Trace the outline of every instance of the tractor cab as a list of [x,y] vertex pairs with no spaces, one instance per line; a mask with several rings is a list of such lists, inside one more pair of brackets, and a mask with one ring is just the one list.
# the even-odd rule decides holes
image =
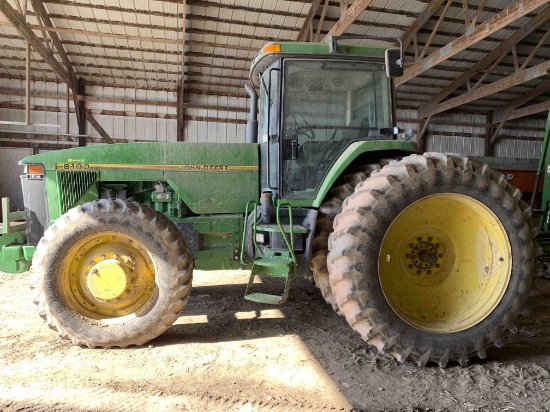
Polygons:
[[[245,299],[267,303],[281,303],[286,299],[290,280],[300,267],[302,272],[306,272],[315,251],[313,246],[320,203],[338,177],[342,176],[347,166],[362,154],[391,148],[388,142],[396,138],[397,130],[394,126],[394,110],[391,77],[401,73],[401,50],[336,44],[338,37],[326,43],[268,43],[258,54],[252,64],[250,78],[260,95],[248,84],[246,88],[251,97],[251,118],[248,124],[248,143],[259,143],[260,167],[261,208],[258,212],[256,202],[249,202],[246,213],[248,232],[242,247],[251,259],[252,271]],[[278,277],[286,279],[283,296],[252,292],[254,276],[258,274]],[[260,119],[254,119],[257,111]]]
[[314,199],[318,193],[319,189],[332,165],[353,142],[365,140],[387,140],[395,138],[393,99],[391,81],[386,72],[385,49],[345,46],[337,47],[338,53],[329,53],[329,44],[296,43],[288,44],[275,44],[271,43],[262,49],[252,64],[251,80],[259,90],[259,115],[257,140],[260,145],[261,161],[262,166],[260,180],[262,190],[273,192],[275,197],[283,199]]

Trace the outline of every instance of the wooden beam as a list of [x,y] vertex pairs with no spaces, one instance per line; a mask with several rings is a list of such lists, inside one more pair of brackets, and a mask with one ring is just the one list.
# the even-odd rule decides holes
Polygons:
[[113,144],[114,142],[111,138],[99,124],[92,115],[89,110],[85,109],[85,117],[96,130],[105,141],[109,144]]
[[485,22],[477,26],[471,33],[467,33],[454,40],[443,48],[432,53],[413,66],[406,69],[403,76],[395,79],[396,85],[400,85],[437,65],[469,47],[493,33],[505,27],[514,21],[543,5],[547,4],[549,0],[517,0],[517,1]]
[[[116,104],[132,105],[155,106],[177,108],[178,102],[170,101],[160,101],[146,100],[126,99],[105,97],[82,95],[78,95],[76,99],[80,102],[98,102]],[[247,113],[250,111],[247,108],[243,107],[208,105],[193,103],[187,103],[183,103],[184,108],[233,112],[240,113]],[[64,99],[65,94],[40,93],[36,93],[32,95],[37,98],[48,99],[55,99],[60,100]],[[26,93],[18,90],[10,90],[0,89],[0,95],[15,96],[24,96]],[[189,93],[193,93],[193,90],[189,90]],[[4,102],[0,102],[0,107]]]
[[348,28],[359,16],[372,2],[374,0],[355,0],[353,4],[345,11],[341,14],[339,19],[332,27],[325,37],[325,40],[329,36],[339,36],[343,34]]
[[481,0],[478,6],[478,8],[475,14],[470,23],[472,26],[476,24],[484,9],[486,2],[486,0]]
[[321,0],[313,0],[309,11],[305,19],[301,29],[297,37],[296,41],[301,42],[305,41],[309,32],[312,21],[315,15],[320,4]]
[[329,3],[329,0],[325,0],[319,21],[318,22],[315,37],[312,41],[317,42],[319,38],[326,15]]
[[0,11],[19,33],[33,48],[54,71],[55,73],[69,85],[73,84],[73,80],[70,74],[66,70],[55,58],[43,44],[41,40],[35,35],[31,28],[32,26],[28,25],[24,17],[15,11],[7,1],[8,0],[0,0]]
[[421,120],[420,124],[421,128],[417,136],[416,142],[417,142],[418,149],[422,152],[425,152],[426,142],[425,136],[432,117],[430,116],[426,119]]
[[[78,76],[74,69],[72,64],[57,33],[51,31],[49,34],[55,48],[63,63],[71,81],[68,85],[73,90],[75,91],[78,80]],[[42,1],[40,0],[31,0],[32,5],[36,15],[40,18],[46,27],[54,27],[53,23]],[[77,104],[76,99],[73,104]],[[72,96],[76,96],[75,92]]]
[[508,120],[511,120],[524,117],[530,116],[537,113],[545,112],[550,110],[550,100],[535,104],[512,111],[508,116]]
[[542,37],[537,44],[532,50],[528,57],[524,60],[519,70],[522,70],[527,67],[527,66],[531,60],[536,54],[542,45],[547,44],[547,41],[550,36],[550,27],[545,34]]
[[519,74],[515,74],[474,90],[467,92],[460,96],[448,100],[435,106],[428,114],[428,116],[443,112],[470,102],[498,92],[546,75],[546,70],[550,68],[550,61],[547,61],[538,65],[525,70]]
[[185,62],[186,42],[187,9],[187,4],[186,0],[182,0],[182,31],[181,72],[181,80],[179,88],[178,102],[177,109],[177,127],[176,140],[182,142],[185,138],[185,110],[183,104],[185,100],[185,72],[186,66]]
[[436,105],[465,83],[481,70],[485,68],[504,55],[508,53],[512,46],[518,43],[539,27],[550,19],[550,6],[548,6],[529,22],[523,25],[521,29],[515,32],[476,63],[475,63],[466,71],[439,92],[419,110],[419,116],[424,118],[434,109]]
[[494,122],[497,123],[504,121],[505,115],[510,112],[522,106],[537,97],[545,93],[550,90],[550,80],[547,81],[537,86],[530,91],[524,94],[512,102],[499,109],[494,112]]
[[[80,135],[86,135],[86,114],[85,101],[81,99],[75,106],[75,112],[77,115],[78,131]],[[84,78],[80,78],[78,82],[78,89],[76,95],[85,96],[86,92],[86,82]],[[79,146],[85,146],[87,141],[83,138],[79,138]]]
[[420,13],[416,19],[403,34],[401,38],[403,45],[403,50],[407,49],[411,43],[415,35],[430,19],[439,8],[445,0],[431,0],[424,10]]
[[493,117],[493,113],[491,112],[486,115],[486,129],[484,143],[484,156],[489,156],[487,157],[493,156],[493,152],[494,146],[492,140],[491,140],[494,133]]
[[26,79],[25,84],[26,84],[25,91],[25,99],[26,103],[25,116],[25,122],[27,126],[31,125],[30,111],[31,101],[31,46],[29,42],[26,42],[26,76],[25,74]]
[[418,59],[422,59],[424,57],[428,50],[435,36],[436,35],[440,25],[443,21],[453,1],[454,0],[447,0],[447,3],[439,18],[430,35],[424,46],[422,51],[418,57]]

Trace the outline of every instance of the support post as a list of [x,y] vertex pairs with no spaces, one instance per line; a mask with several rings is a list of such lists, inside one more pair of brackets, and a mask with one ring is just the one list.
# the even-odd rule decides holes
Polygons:
[[69,85],[66,85],[66,125],[65,123],[66,129],[66,134],[69,134],[70,132],[70,103],[69,105],[70,100],[70,96]]
[[493,146],[492,137],[494,133],[493,116],[493,112],[489,112],[486,116],[486,121],[487,125],[485,139],[484,156],[488,157],[492,157],[494,153],[493,152],[494,147]]
[[181,84],[177,89],[177,117],[176,115],[177,121],[177,141],[179,142],[184,140],[183,130],[184,128],[184,119],[183,90]]
[[419,123],[419,128],[420,130],[417,136],[417,145],[420,152],[425,152],[426,144],[426,140],[425,136],[432,116],[430,116],[426,119],[421,119]]
[[[86,138],[83,136],[86,135],[86,116],[85,99],[79,100],[77,105],[76,110],[79,114],[77,116],[78,125],[78,129],[79,139],[79,146],[81,147],[86,145]],[[85,82],[84,78],[79,78],[78,83],[78,96],[86,96],[85,86]]]
[[26,45],[26,97],[25,118],[25,122],[27,126],[31,125],[30,107],[31,99],[31,45],[27,40]]
[[182,59],[181,74],[181,82],[179,87],[177,111],[177,142],[184,141],[185,137],[184,133],[185,125],[184,107],[185,75],[185,58],[186,38],[187,6],[187,0],[182,0],[182,50],[181,55]]

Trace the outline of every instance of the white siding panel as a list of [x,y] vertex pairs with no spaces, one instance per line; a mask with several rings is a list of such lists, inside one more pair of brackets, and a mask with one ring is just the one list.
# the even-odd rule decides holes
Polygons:
[[27,156],[32,155],[32,149],[16,149],[0,148],[0,176],[3,176],[0,180],[0,197],[10,197],[10,207],[12,210],[24,210],[23,198],[21,190],[20,177],[19,177],[22,172],[22,167],[18,165],[19,160]]

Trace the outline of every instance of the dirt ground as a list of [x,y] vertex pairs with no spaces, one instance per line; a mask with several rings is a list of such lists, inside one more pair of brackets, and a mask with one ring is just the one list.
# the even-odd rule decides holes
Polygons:
[[504,348],[489,350],[487,360],[474,359],[468,367],[453,365],[444,369],[433,366],[421,369],[412,363],[399,364],[391,359],[375,354],[324,301],[315,286],[303,279],[297,280],[291,289],[291,300],[282,306],[268,306],[246,301],[242,298],[248,272],[196,272],[189,305],[172,328],[145,347],[125,349],[88,349],[72,346],[46,327],[31,300],[28,275],[0,274],[0,411],[253,411],[325,410],[404,411],[550,411],[550,280],[537,279],[536,285],[541,294],[530,301],[531,314],[518,322],[518,333],[506,337]]

